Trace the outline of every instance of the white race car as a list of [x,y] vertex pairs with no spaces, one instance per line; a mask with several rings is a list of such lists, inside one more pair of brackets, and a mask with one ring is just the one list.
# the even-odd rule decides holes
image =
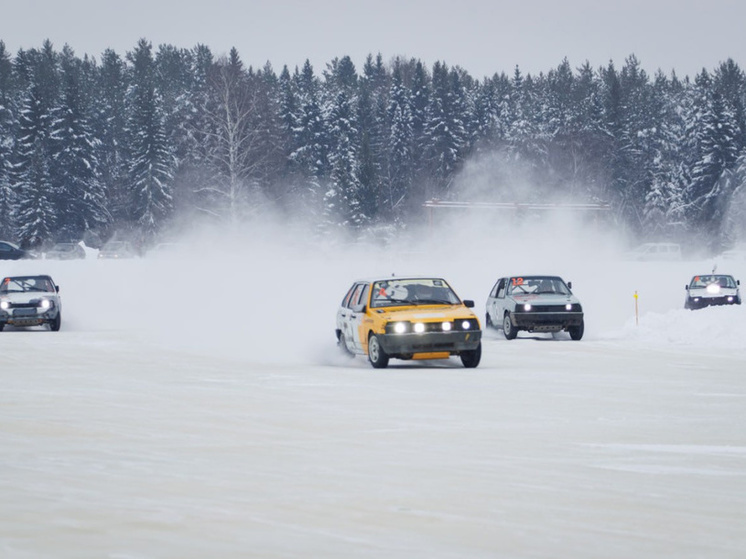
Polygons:
[[59,331],[61,326],[61,300],[58,287],[49,275],[36,275],[34,276],[19,276],[5,277],[0,284],[0,332],[7,325],[18,327],[27,327],[47,324],[52,331]]
[[739,287],[741,281],[734,279],[732,275],[712,274],[705,275],[697,275],[692,278],[689,284],[685,286],[686,291],[685,308],[692,310],[699,309],[710,306],[741,304],[741,299]]
[[501,278],[497,281],[488,297],[486,307],[486,325],[502,329],[506,339],[513,340],[520,330],[531,332],[558,332],[563,330],[568,332],[573,340],[580,340],[584,332],[584,314],[581,304],[571,291],[572,283],[565,283],[559,276],[511,276]]

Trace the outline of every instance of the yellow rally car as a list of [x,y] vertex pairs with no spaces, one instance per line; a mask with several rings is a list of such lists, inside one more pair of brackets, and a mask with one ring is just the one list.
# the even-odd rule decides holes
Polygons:
[[340,349],[351,355],[367,355],[374,368],[386,368],[390,358],[407,359],[442,359],[458,355],[465,367],[472,368],[479,364],[481,357],[481,328],[476,315],[470,310],[474,305],[473,301],[459,299],[445,280],[438,278],[420,277],[392,278],[356,281],[347,293],[337,313],[336,334]]

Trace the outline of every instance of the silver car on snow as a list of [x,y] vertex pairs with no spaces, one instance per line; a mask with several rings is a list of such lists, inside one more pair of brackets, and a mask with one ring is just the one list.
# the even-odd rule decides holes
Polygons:
[[571,292],[572,282],[566,283],[558,276],[535,276],[509,276],[498,279],[488,297],[486,305],[486,324],[503,330],[505,337],[510,340],[515,339],[519,331],[538,332],[553,332],[567,331],[573,340],[580,340],[584,332],[584,316],[581,303]]
[[52,331],[59,331],[61,324],[61,299],[59,295],[59,288],[49,275],[35,275],[33,276],[17,276],[5,277],[0,284],[0,332],[8,325],[19,327],[27,327],[47,324]]

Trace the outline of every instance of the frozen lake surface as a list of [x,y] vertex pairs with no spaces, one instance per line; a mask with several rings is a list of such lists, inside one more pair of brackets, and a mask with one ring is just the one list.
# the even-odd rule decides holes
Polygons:
[[[0,556],[11,558],[165,558],[242,557],[273,558],[518,558],[746,557],[746,307],[683,311],[684,285],[693,274],[709,272],[713,262],[635,263],[558,256],[541,266],[522,257],[436,259],[425,253],[364,258],[330,250],[323,254],[276,250],[199,259],[0,263],[0,274],[49,272],[61,286],[64,313],[62,332],[6,329],[0,336]],[[348,360],[337,354],[333,334],[335,309],[354,278],[399,270],[446,276],[462,297],[475,299],[481,319],[487,294],[499,274],[553,272],[571,281],[586,310],[586,338],[574,343],[568,336],[526,335],[508,343],[496,329],[486,332],[481,366],[467,371],[457,361],[393,362],[387,370],[373,370],[363,358]],[[746,278],[742,263],[719,264],[719,271]],[[640,295],[640,325],[634,321],[634,291]]]

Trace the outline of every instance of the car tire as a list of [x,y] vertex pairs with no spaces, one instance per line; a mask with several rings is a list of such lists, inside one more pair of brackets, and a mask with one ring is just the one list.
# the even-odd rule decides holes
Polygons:
[[476,349],[462,352],[460,356],[462,363],[465,368],[475,368],[479,365],[481,358],[482,349],[481,340]]
[[58,312],[56,317],[49,324],[50,330],[56,332],[60,330],[61,326],[61,312]]
[[503,325],[503,331],[506,339],[511,340],[515,339],[517,336],[518,330],[512,323],[510,313],[506,312],[504,316]]
[[369,360],[374,368],[386,368],[389,361],[389,357],[384,350],[380,343],[380,341],[376,335],[372,334],[368,341],[368,354]]
[[340,333],[338,341],[338,346],[342,354],[346,356],[352,358],[356,356],[349,348],[346,344],[346,339],[344,334]]
[[584,321],[581,321],[580,325],[568,327],[568,331],[572,340],[578,341],[582,339],[584,332]]
[[5,327],[5,323],[3,322],[1,323],[0,324],[0,332],[3,331],[4,327]]
[[485,319],[485,323],[487,327],[494,327],[494,325],[493,323],[489,312],[487,312],[486,315]]

